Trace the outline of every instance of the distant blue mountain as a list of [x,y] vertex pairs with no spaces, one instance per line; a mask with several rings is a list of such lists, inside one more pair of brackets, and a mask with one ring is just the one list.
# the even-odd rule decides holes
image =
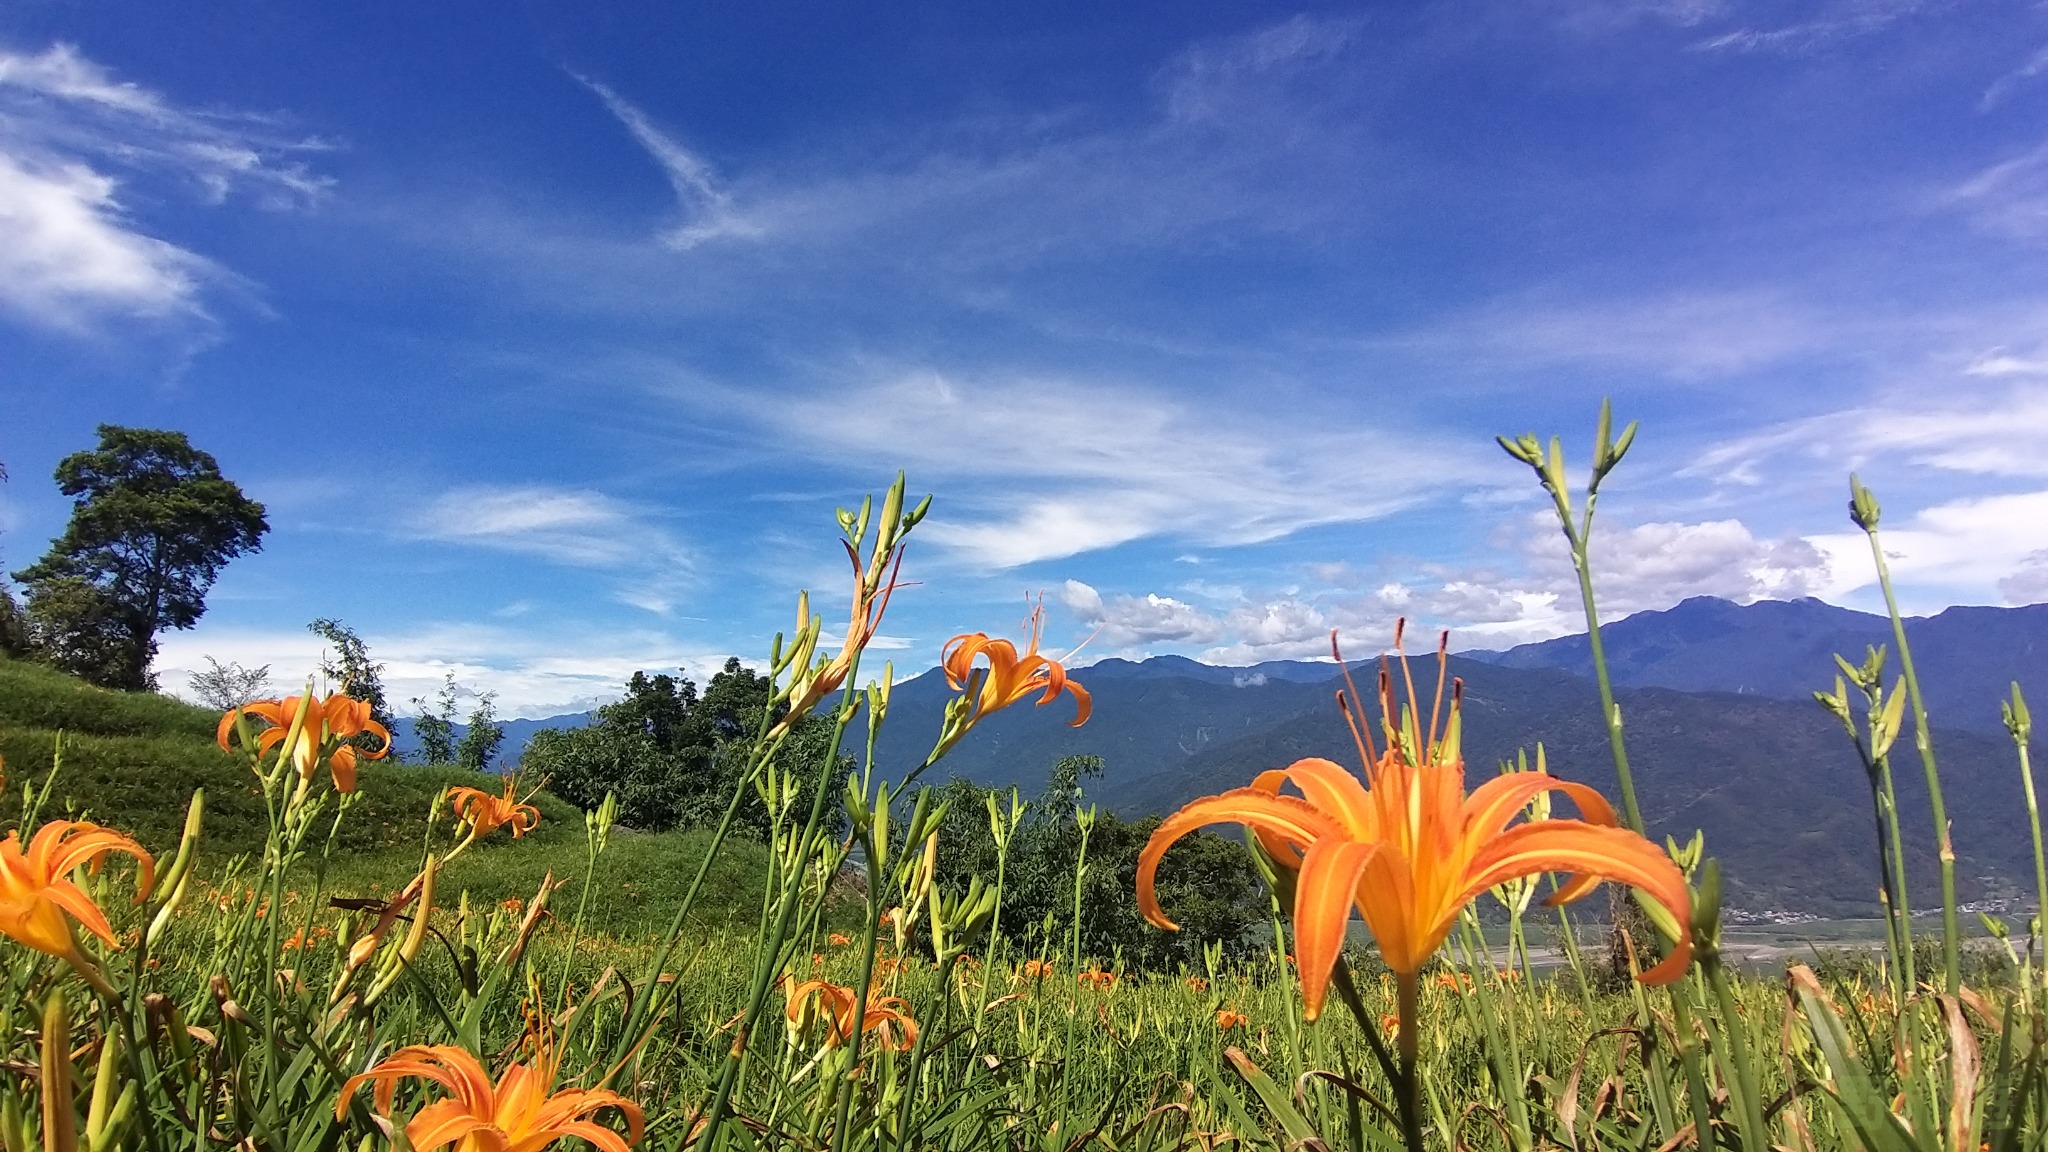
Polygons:
[[[595,721],[597,714],[593,711],[567,714],[535,719],[512,719],[501,722],[506,735],[493,767],[501,771],[516,766],[527,744],[537,732],[547,729],[568,729],[585,727]],[[393,748],[408,760],[418,760],[420,745],[410,717],[400,717],[392,724]],[[459,742],[467,731],[467,726],[458,724],[454,731],[454,739]]]
[[[1704,597],[1611,623],[1603,632],[1625,717],[1643,810],[1655,833],[1684,835],[1701,828],[1725,867],[1732,906],[1866,913],[1876,888],[1863,774],[1838,723],[1811,700],[1812,689],[1832,686],[1835,652],[1860,660],[1865,645],[1891,639],[1885,619],[1809,600],[1741,605]],[[1023,703],[991,717],[966,738],[935,774],[1036,793],[1063,755],[1100,754],[1108,770],[1088,787],[1092,798],[1132,816],[1167,811],[1197,795],[1241,785],[1256,772],[1314,754],[1353,764],[1352,742],[1334,706],[1339,670],[1332,662],[1278,661],[1235,669],[1165,655],[1141,661],[1109,659],[1072,672],[1094,697],[1094,717],[1084,728],[1069,727],[1075,704],[1065,697],[1042,709]],[[1928,695],[1967,900],[2026,900],[2032,861],[2013,749],[1998,724],[1997,705],[2014,679],[2048,702],[2048,605],[2023,608],[1956,608],[1908,624],[1919,676]],[[1464,749],[1474,780],[1519,750],[1545,746],[1554,772],[1616,792],[1584,635],[1494,652],[1466,652],[1451,659],[1465,686]],[[906,772],[931,750],[950,691],[937,668],[897,684],[876,759],[885,775]],[[1935,872],[1920,772],[1912,765],[1898,774],[1914,890],[1922,893]],[[509,722],[502,763],[513,764],[535,731],[589,725],[592,713]],[[416,748],[409,722],[399,722],[399,746]]]
[[[1805,702],[1815,690],[1832,688],[1835,653],[1860,663],[1867,645],[1884,644],[1890,651],[1889,669],[1896,675],[1900,665],[1887,618],[1842,608],[1812,598],[1741,605],[1713,597],[1696,597],[1665,610],[1638,613],[1603,627],[1603,646],[1616,685],[1755,694]],[[2048,701],[2048,604],[2008,608],[1965,606],[1906,621],[1906,629],[1932,724],[1985,732],[2002,733],[1999,706],[2016,680],[2034,701]],[[1579,634],[1496,652],[1470,651],[1463,656],[1507,668],[1556,668],[1589,678],[1593,673],[1587,636]]]

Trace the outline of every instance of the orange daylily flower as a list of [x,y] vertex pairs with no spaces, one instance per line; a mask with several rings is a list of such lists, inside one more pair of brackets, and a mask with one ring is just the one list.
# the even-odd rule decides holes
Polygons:
[[[1033,611],[1026,650],[1020,655],[1012,641],[992,638],[981,632],[956,635],[943,647],[941,665],[950,688],[964,694],[950,706],[944,732],[931,760],[939,758],[981,720],[1038,692],[1039,707],[1052,702],[1065,692],[1073,697],[1078,708],[1070,726],[1079,728],[1091,717],[1092,699],[1084,687],[1070,679],[1063,665],[1037,651],[1043,628],[1043,608]],[[987,669],[976,669],[977,659],[986,659]]]
[[[458,1152],[538,1152],[565,1138],[577,1137],[606,1152],[627,1152],[644,1134],[644,1113],[636,1103],[610,1090],[553,1089],[558,1057],[544,1051],[529,1064],[512,1064],[494,1084],[475,1056],[461,1047],[416,1045],[402,1048],[380,1063],[347,1081],[335,1104],[336,1120],[345,1118],[351,1100],[364,1081],[375,1082],[374,1105],[378,1115],[389,1117],[399,1079],[425,1079],[441,1085],[450,1095],[419,1110],[406,1126],[407,1139],[416,1152],[429,1152],[454,1143]],[[587,1118],[607,1107],[618,1108],[629,1124],[628,1136]]]
[[1115,973],[1098,970],[1090,970],[1077,974],[1077,982],[1101,989],[1113,986],[1118,978]]
[[[809,979],[796,984],[788,990],[786,1013],[789,1022],[800,1030],[806,1028],[813,1020],[821,1018],[827,1022],[826,1046],[836,1048],[852,1038],[858,1006],[854,989],[819,979]],[[863,1032],[874,1032],[876,1041],[884,1050],[907,1051],[916,1044],[919,1026],[910,1015],[908,1003],[902,997],[877,995],[871,989],[861,1016],[860,1027]]]
[[1053,963],[1042,959],[1028,959],[1018,970],[1017,975],[1019,979],[1028,980],[1036,980],[1043,979],[1053,974],[1055,967]]
[[1248,1015],[1226,1008],[1221,1008],[1215,1014],[1215,1022],[1217,1030],[1224,1032],[1248,1026],[1250,1022]]
[[[301,779],[310,777],[324,753],[338,792],[353,792],[355,787],[358,751],[349,740],[366,732],[383,740],[382,748],[367,754],[368,759],[382,759],[391,749],[389,730],[372,718],[371,705],[338,692],[310,702],[303,729],[287,753],[296,764]],[[261,756],[285,740],[301,705],[301,696],[258,702],[225,712],[217,727],[217,742],[224,751],[231,751],[237,716],[243,713],[265,721],[268,726],[258,735],[256,753]]]
[[82,865],[96,870],[107,855],[120,851],[138,860],[137,903],[142,901],[154,883],[154,864],[151,855],[131,838],[89,822],[57,821],[44,824],[23,849],[18,831],[9,831],[0,842],[0,932],[28,947],[79,964],[85,963],[70,924],[74,920],[112,949],[120,946],[103,911],[68,877]]
[[473,787],[452,788],[449,793],[451,807],[457,819],[471,827],[471,835],[478,839],[488,836],[500,826],[510,826],[514,840],[519,838],[536,826],[540,818],[539,810],[532,805],[518,802],[515,798],[516,781],[507,778],[502,795],[495,795]]
[[1190,976],[1186,978],[1186,985],[1195,993],[1203,993],[1207,991],[1210,984],[1206,978],[1195,976]]
[[845,946],[851,943],[851,939],[845,934],[837,932],[833,932],[828,935],[827,941],[829,945],[836,947]]
[[[1168,846],[1203,825],[1236,821],[1252,830],[1262,848],[1295,881],[1293,916],[1306,1019],[1319,1016],[1353,907],[1363,915],[1387,964],[1407,987],[1442,944],[1465,905],[1503,881],[1548,871],[1573,874],[1550,903],[1577,899],[1607,879],[1634,885],[1671,912],[1681,924],[1690,923],[1689,891],[1682,874],[1662,849],[1634,832],[1617,827],[1613,809],[1595,789],[1535,771],[1498,775],[1467,796],[1460,747],[1460,682],[1454,682],[1448,722],[1439,734],[1435,708],[1421,731],[1412,693],[1396,727],[1391,672],[1383,665],[1379,679],[1386,752],[1375,756],[1370,735],[1345,704],[1368,774],[1365,781],[1331,761],[1311,757],[1259,775],[1250,786],[1193,801],[1161,824],[1142,851],[1135,885],[1141,911],[1157,927],[1175,929],[1156,899],[1155,872]],[[1535,820],[1511,826],[1532,798],[1546,791],[1562,791],[1577,804],[1584,818]],[[1690,965],[1690,942],[1682,938],[1665,960],[1641,976],[1649,984],[1677,980]],[[1282,784],[1292,784],[1302,795],[1282,795]]]

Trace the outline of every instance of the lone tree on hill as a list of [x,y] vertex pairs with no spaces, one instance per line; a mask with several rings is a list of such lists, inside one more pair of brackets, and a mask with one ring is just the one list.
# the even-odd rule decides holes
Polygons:
[[258,549],[268,527],[263,508],[222,475],[214,457],[193,447],[182,432],[100,425],[98,448],[66,456],[54,471],[61,492],[76,499],[68,528],[39,562],[13,575],[25,585],[31,642],[46,660],[103,687],[142,691],[155,687],[150,670],[160,629],[190,629],[205,611],[205,597],[227,560]]

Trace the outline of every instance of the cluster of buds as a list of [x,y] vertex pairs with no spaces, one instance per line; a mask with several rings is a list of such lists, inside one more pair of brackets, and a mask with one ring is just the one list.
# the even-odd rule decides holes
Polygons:
[[788,732],[826,697],[842,688],[880,624],[898,582],[904,538],[929,512],[930,496],[905,513],[905,477],[900,473],[883,499],[880,517],[874,517],[872,497],[864,500],[858,514],[841,509],[837,512],[845,550],[854,572],[854,590],[848,627],[837,654],[827,657],[820,651],[823,619],[811,611],[807,591],[799,596],[795,631],[787,646],[778,634],[770,656],[771,677],[783,684],[774,701],[783,713],[768,733],[770,743]]

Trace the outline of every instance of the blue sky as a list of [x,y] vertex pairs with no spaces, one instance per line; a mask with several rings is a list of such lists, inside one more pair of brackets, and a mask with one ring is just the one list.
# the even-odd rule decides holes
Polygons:
[[1602,504],[1601,581],[1617,615],[1703,593],[1873,604],[1868,561],[1843,512],[1852,467],[1880,492],[1909,608],[2048,600],[2048,8],[2021,3],[1488,0],[1395,6],[1197,5],[150,4],[31,1],[0,9],[0,463],[0,562],[32,562],[69,512],[47,476],[101,421],[184,429],[271,511],[265,550],[228,568],[198,629],[165,637],[159,670],[171,690],[208,654],[296,677],[318,654],[304,622],[335,615],[366,636],[402,699],[451,672],[528,716],[603,697],[632,670],[758,658],[808,586],[834,619],[846,600],[830,513],[904,469],[936,499],[878,654],[921,669],[955,631],[1012,629],[1043,594],[1054,649],[1095,634],[1088,656],[1176,651],[1226,663],[1319,653],[1332,626],[1372,651],[1401,612],[1488,647],[1570,631],[1569,578],[1539,492],[1492,435],[1559,431],[1581,461],[1601,396],[1646,427]]

